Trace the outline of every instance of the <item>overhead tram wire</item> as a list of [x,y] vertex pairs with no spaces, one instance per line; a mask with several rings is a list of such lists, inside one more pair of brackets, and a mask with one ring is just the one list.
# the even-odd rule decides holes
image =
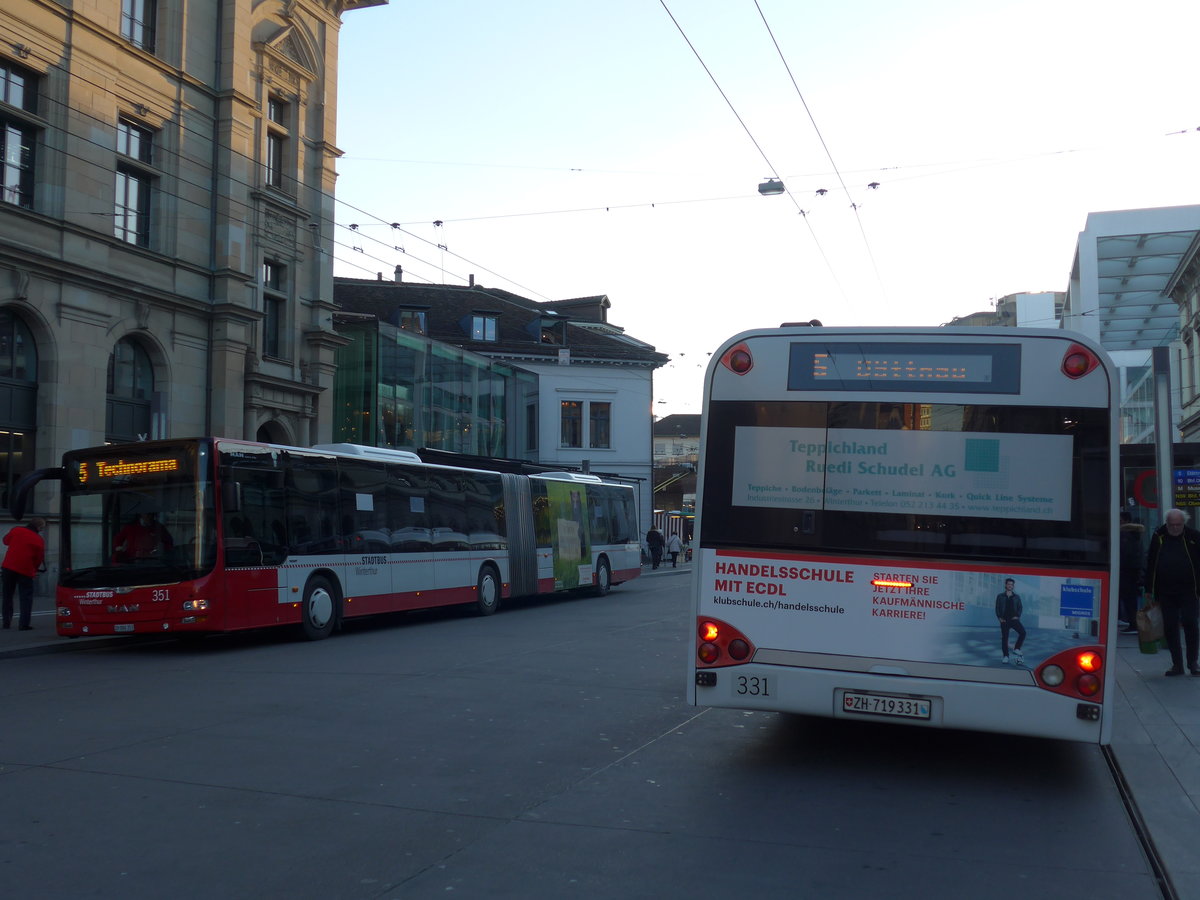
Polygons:
[[876,277],[886,302],[887,292],[876,259],[859,212],[859,204],[853,199],[821,131],[799,87],[791,68],[767,19],[758,0],[753,1],[781,61],[813,127],[837,178],[850,203]]
[[[340,247],[353,253],[375,262],[385,269],[394,269],[396,263],[367,252],[361,245],[347,244],[334,238],[333,242],[336,247]],[[381,274],[381,268],[371,269],[353,261],[353,257],[339,256],[334,255],[336,260],[363,269],[375,275]],[[438,268],[437,264],[417,257],[413,257],[406,254],[407,258],[412,259],[435,270]],[[415,273],[410,269],[405,272],[411,278],[415,278],[432,284],[434,280]],[[348,226],[338,225],[337,228],[348,229]],[[393,249],[389,245],[387,249]]]
[[[945,161],[918,165],[877,167],[868,171],[879,171],[899,169],[909,169],[933,166],[957,166],[960,168],[947,172],[931,172],[912,175],[893,180],[907,180],[953,174],[966,168],[980,168],[1020,161],[1066,154],[1102,150],[1107,148],[1102,146],[1050,151],[1007,159]],[[742,199],[738,197],[707,198],[673,201],[663,201],[622,206],[598,207],[590,209],[553,211],[553,213],[529,213],[476,217],[478,220],[495,219],[531,215],[578,212],[583,212],[602,209],[614,209],[635,208],[639,206],[663,206],[675,203],[696,203],[737,199]],[[170,197],[186,205],[198,205],[197,201],[189,199],[178,191],[173,192],[162,189],[161,182],[172,181],[183,187],[207,193],[210,187],[208,183],[200,184],[188,181],[176,172],[167,172],[167,178],[159,179],[159,184],[156,189],[164,196]],[[381,217],[359,210],[332,193],[328,193],[315,186],[303,186],[307,194],[328,199],[376,219],[381,223],[390,224]],[[210,134],[188,126],[184,120],[169,115],[165,121],[179,127],[181,134],[193,136],[206,141],[212,139]],[[60,148],[53,151],[63,158],[72,159],[96,168],[101,168],[108,174],[112,174],[112,167]],[[249,214],[254,208],[231,193],[221,195],[222,201]],[[516,282],[466,258],[450,251],[452,255],[472,265],[524,290],[531,290]],[[77,110],[72,110],[73,114],[84,117],[102,128],[110,129],[114,127],[114,122]],[[81,83],[92,86],[105,96],[113,96],[110,89],[75,72],[72,77]],[[78,135],[74,135],[80,142],[99,148],[111,153],[115,152],[113,145]],[[66,68],[58,61],[38,55],[38,60],[45,65],[47,70],[66,72]],[[161,157],[183,159],[183,153],[156,144],[156,151]],[[227,178],[228,185],[244,188],[247,192],[258,190],[258,185],[232,178]],[[46,93],[39,93],[39,100],[65,108],[67,103]],[[69,213],[108,217],[112,217],[115,213],[89,210],[76,210]],[[1155,134],[1156,138],[1169,137],[1182,134],[1192,134],[1200,129],[1188,128],[1163,134]],[[233,155],[249,163],[252,170],[259,162],[248,155],[230,150]],[[809,228],[827,266],[833,275],[832,267],[816,239],[815,233],[809,223]],[[204,210],[203,215],[193,216],[182,215],[180,219],[209,219],[208,211]],[[406,255],[427,265],[435,265],[427,261],[406,253]],[[313,250],[318,253],[327,253],[323,247],[317,246]],[[418,239],[431,244],[435,243],[416,235],[412,235]],[[346,227],[331,219],[330,223],[336,227]],[[364,268],[354,263],[339,259],[356,268]],[[470,218],[445,221],[473,221]],[[799,208],[799,205],[788,189],[789,195]],[[354,161],[354,157],[345,157],[346,161]],[[807,216],[804,210],[800,210],[801,214]],[[811,177],[817,177],[817,172]]]
[[[660,0],[661,5],[700,64],[755,147],[766,164],[769,171],[774,178],[782,182],[782,178],[747,125],[682,27],[667,5],[665,0]],[[815,244],[839,292],[845,300],[849,300],[833,266],[816,236],[816,232],[808,218],[808,215],[784,181],[784,190],[796,208],[799,214],[803,217]]]
[[[552,299],[545,295],[515,281],[497,273],[486,267],[462,256],[449,249],[445,249],[439,244],[404,228],[398,222],[389,222],[373,214],[352,205],[344,201],[336,201],[342,205],[356,212],[374,219],[378,223],[394,229],[401,233],[439,249],[442,249],[451,256],[500,279],[507,283],[547,300]],[[407,255],[407,251],[401,251]]]
[[[458,223],[541,216],[596,212],[607,212],[618,210],[664,207],[675,205],[730,201],[747,199],[748,193],[718,197],[694,198],[677,200],[651,201],[623,204],[610,204],[598,206],[536,211],[443,219],[448,223]],[[404,224],[421,224],[417,222],[405,222]]]
[[[156,189],[162,196],[169,197],[184,205],[200,206],[197,200],[189,200],[182,191],[167,191],[161,183],[168,180],[184,190],[189,189],[209,195],[210,185],[206,182],[190,181],[180,173],[187,158],[183,153],[156,143],[154,147],[157,159],[171,160],[179,165],[176,171],[166,170],[166,178],[158,177]],[[72,114],[88,120],[101,128],[114,128],[114,122],[71,108],[64,101],[39,91],[39,100],[69,110]],[[232,192],[220,195],[220,200],[249,218],[256,208]],[[115,169],[94,159],[87,158],[63,149],[55,149],[56,154],[111,174]],[[297,190],[339,203],[358,212],[363,212],[315,186],[304,185],[297,182]],[[179,125],[182,133],[206,141],[212,140],[212,135],[188,126],[184,120],[166,116],[166,121]],[[453,256],[523,290],[530,290],[519,283],[450,251]],[[120,156],[113,145],[80,135],[74,135],[80,142]],[[229,177],[225,180],[232,187],[241,188],[245,194],[259,190],[261,185]],[[72,76],[81,83],[96,88],[102,95],[112,95],[105,86],[76,73]],[[115,211],[65,210],[71,215],[85,215],[113,218]],[[252,171],[260,162],[249,155],[230,150],[234,156],[246,162]],[[209,220],[209,211],[203,208],[197,216],[180,215],[179,220]],[[64,65],[48,58],[38,57],[48,68],[66,72]],[[430,261],[406,254],[405,255],[433,268],[440,268]],[[341,244],[331,237],[334,245],[345,247],[353,252],[363,252],[351,246]],[[333,259],[360,268],[364,267],[331,254]],[[150,164],[152,170],[163,171],[162,162]],[[332,218],[327,221],[335,228],[345,227]],[[312,250],[323,255],[327,251],[318,244]],[[141,117],[134,116],[129,119],[136,124],[143,122]],[[434,242],[413,234],[415,238],[437,246]],[[371,257],[377,261],[386,264],[385,260]],[[454,275],[465,282],[461,275]]]
[[[352,224],[335,223],[335,228],[350,231],[360,238],[368,240],[389,250],[401,253],[406,259],[415,261],[436,270],[445,271],[444,266],[413,254],[398,245],[390,244],[375,237],[362,230],[360,226]],[[368,253],[360,246],[343,244],[335,241],[340,246],[346,247],[354,252],[362,254],[386,266],[395,266],[396,262],[383,259]],[[468,279],[457,273],[450,273],[454,277],[464,282]],[[417,276],[432,283],[432,279],[424,279],[423,276]]]

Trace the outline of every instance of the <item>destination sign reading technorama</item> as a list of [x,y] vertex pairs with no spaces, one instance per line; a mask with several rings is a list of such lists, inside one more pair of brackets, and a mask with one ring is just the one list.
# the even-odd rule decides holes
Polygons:
[[1060,520],[1070,520],[1072,437],[1061,435],[737,426],[736,430],[732,501],[735,506]]

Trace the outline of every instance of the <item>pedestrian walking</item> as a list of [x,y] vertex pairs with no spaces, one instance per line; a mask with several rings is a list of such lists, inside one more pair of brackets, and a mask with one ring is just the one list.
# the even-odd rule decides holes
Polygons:
[[682,541],[677,533],[673,533],[667,540],[666,548],[669,555],[670,555],[672,568],[676,568],[679,556],[682,551]]
[[45,542],[41,535],[46,523],[42,517],[31,517],[29,524],[15,526],[4,536],[3,543],[8,547],[0,567],[0,593],[2,597],[2,627],[7,630],[11,627],[14,593],[19,597],[18,630],[32,630],[31,621],[34,577],[43,566],[45,555]]
[[[1167,677],[1184,674],[1184,648],[1188,670],[1195,676],[1200,676],[1200,595],[1200,584],[1197,579],[1197,568],[1200,564],[1200,532],[1186,525],[1186,515],[1181,509],[1169,509],[1162,524],[1152,535],[1145,568],[1146,599],[1156,599],[1162,612],[1164,634],[1172,659],[1172,667],[1164,673]],[[1180,632],[1182,628],[1185,647],[1181,647]]]
[[657,528],[652,526],[647,533],[646,538],[647,547],[651,557],[653,570],[658,568],[662,560],[665,542],[661,532]]

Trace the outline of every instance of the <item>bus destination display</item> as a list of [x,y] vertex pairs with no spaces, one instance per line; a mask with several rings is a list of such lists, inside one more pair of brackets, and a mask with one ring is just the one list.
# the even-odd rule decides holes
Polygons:
[[178,456],[161,456],[139,459],[122,456],[118,458],[98,459],[79,461],[72,468],[78,484],[85,485],[90,483],[120,480],[130,481],[159,480],[164,476],[175,476],[187,470],[186,460]]
[[820,390],[850,391],[859,390],[908,391],[915,390],[954,393],[1018,393],[1020,389],[1020,349],[1019,345],[923,344],[880,342],[805,342],[791,344],[789,357],[788,390]]

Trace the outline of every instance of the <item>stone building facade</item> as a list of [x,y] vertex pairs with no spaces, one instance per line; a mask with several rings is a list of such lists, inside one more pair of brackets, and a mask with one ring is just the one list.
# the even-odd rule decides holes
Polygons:
[[338,38],[344,12],[383,4],[387,0],[92,0],[11,0],[0,7],[0,377],[0,499],[24,471],[54,464],[65,450],[112,441],[208,434],[307,444],[330,439],[334,359],[343,341],[333,329],[332,252]]

